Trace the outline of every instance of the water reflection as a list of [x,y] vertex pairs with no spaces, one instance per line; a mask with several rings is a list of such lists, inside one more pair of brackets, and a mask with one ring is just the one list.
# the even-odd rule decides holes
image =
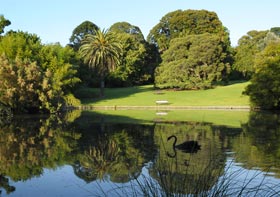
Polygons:
[[[226,158],[225,154],[222,150],[219,135],[212,127],[212,125],[207,123],[202,123],[191,122],[187,123],[157,124],[155,128],[155,140],[158,145],[159,143],[159,154],[151,170],[151,175],[156,179],[167,194],[177,193],[184,194],[200,194],[201,192],[209,190],[217,181],[219,177],[223,172],[225,162]],[[176,151],[176,154],[172,157],[168,157],[173,150],[172,142],[167,141],[168,137],[173,135],[177,136],[179,144],[189,140],[197,141],[200,145],[200,150],[192,152],[180,151]]]
[[[44,177],[44,169],[51,169],[55,171],[61,166],[71,166],[76,177],[83,180],[88,184],[97,183],[103,181],[109,184],[113,188],[129,187],[132,194],[139,192],[142,194],[154,192],[170,195],[175,194],[206,194],[220,183],[221,178],[227,173],[228,152],[232,150],[234,159],[247,169],[256,168],[264,171],[269,170],[279,177],[280,164],[279,160],[280,144],[280,120],[279,115],[255,112],[250,114],[249,121],[238,127],[231,127],[215,125],[211,123],[194,121],[183,122],[167,121],[155,122],[151,121],[147,124],[137,124],[132,118],[127,118],[126,123],[112,123],[111,120],[118,117],[107,115],[101,115],[95,112],[88,112],[74,111],[59,117],[28,116],[16,117],[10,123],[2,121],[0,129],[0,188],[7,194],[24,195],[17,192],[17,187],[27,181],[32,180],[36,177]],[[195,149],[185,151],[174,149],[173,141],[167,139],[171,136],[176,136],[178,145],[187,142],[197,142]],[[63,193],[65,186],[62,182],[58,190]],[[99,189],[106,191],[108,189],[100,187]],[[93,193],[92,188],[86,188]],[[134,188],[135,183],[138,189]]]
[[273,114],[266,112],[255,112],[250,114],[250,117],[248,123],[242,125],[243,133],[237,137],[233,139],[233,149],[236,154],[236,160],[241,163],[243,167],[250,168],[258,168],[264,171],[268,171],[274,172],[276,177],[280,178],[280,118],[280,114],[275,113]]

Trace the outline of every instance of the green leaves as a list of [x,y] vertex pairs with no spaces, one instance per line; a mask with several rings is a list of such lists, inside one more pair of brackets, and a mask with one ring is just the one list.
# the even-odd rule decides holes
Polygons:
[[155,72],[155,86],[162,88],[197,89],[211,88],[214,82],[220,81],[226,79],[230,69],[229,63],[230,65],[232,58],[228,30],[223,26],[216,13],[203,10],[178,10],[167,14],[166,14],[154,28],[150,32],[147,39],[151,43],[155,44],[162,55],[162,62]]
[[105,30],[101,31],[102,30],[98,30],[93,34],[88,34],[82,42],[82,45],[79,50],[80,54],[86,63],[88,63],[89,67],[96,69],[98,73],[101,80],[101,96],[105,96],[103,94],[104,82],[104,78],[110,71],[114,70],[116,66],[120,63],[119,57],[122,51],[122,48],[116,37],[114,33]]
[[164,50],[168,49],[170,41],[174,38],[183,37],[187,35],[194,35],[206,33],[216,33],[223,32],[223,28],[222,24],[215,13],[204,10],[176,10],[178,11],[171,12],[163,16],[159,23],[151,30],[147,38],[148,42],[153,43],[157,45],[160,51],[164,51]]
[[251,84],[248,86],[244,92],[244,94],[249,95],[252,105],[266,109],[280,109],[280,71],[279,73],[280,67],[280,59],[278,54],[280,54],[280,43],[275,43],[267,46],[257,57],[255,63],[256,72],[253,76],[251,80]]
[[82,41],[88,33],[89,34],[94,34],[96,30],[100,29],[93,23],[89,21],[85,21],[82,23],[73,30],[72,35],[70,39],[70,42],[74,49],[77,51],[81,45]]
[[108,76],[109,82],[110,87],[122,86],[126,86],[137,85],[142,84],[148,81],[151,81],[153,74],[155,60],[154,62],[154,54],[150,53],[152,49],[150,45],[146,42],[142,33],[140,29],[137,27],[125,22],[120,23],[116,23],[111,26],[110,31],[116,33],[117,38],[121,44],[122,48],[122,53],[120,57],[120,64],[115,71],[114,71]]
[[40,89],[40,85],[42,74],[38,66],[34,63],[24,63],[18,60],[16,62],[10,63],[5,56],[0,56],[0,76],[2,83],[0,87],[0,102],[12,108],[17,111],[25,111],[36,110],[40,104],[37,93],[38,89]]
[[165,88],[194,89],[203,89],[212,87],[212,82],[224,79],[229,71],[229,67],[226,60],[227,56],[229,55],[227,51],[224,51],[223,43],[218,35],[214,34],[201,34],[199,35],[192,35],[182,38],[178,38],[171,40],[169,49],[164,52],[162,56],[163,61],[156,71],[155,78],[156,87]]
[[113,33],[103,30],[104,31],[98,30],[96,30],[95,35],[89,34],[85,36],[87,37],[83,40],[82,45],[80,48],[80,52],[81,56],[85,59],[83,60],[88,63],[90,67],[97,67],[98,71],[103,75],[112,70],[114,70],[116,64],[120,63],[118,58],[121,51],[121,47]]
[[58,44],[42,45],[39,38],[35,35],[21,32],[12,32],[3,37],[0,42],[0,53],[2,54],[0,64],[0,78],[2,82],[0,89],[0,102],[10,107],[17,112],[36,112],[41,111],[54,113],[62,109],[63,106],[67,105],[66,95],[69,95],[75,85],[80,82],[80,79],[75,76],[77,72],[77,67],[72,64],[76,62],[77,57],[73,50],[69,47],[62,47]]
[[0,15],[0,34],[4,33],[4,29],[5,27],[10,25],[12,23],[10,21],[6,19],[3,15]]
[[237,71],[242,73],[244,77],[250,79],[252,75],[253,75],[255,71],[253,65],[254,65],[255,57],[258,52],[260,52],[260,48],[258,47],[260,43],[265,37],[267,33],[267,31],[249,31],[248,33],[239,40],[239,45],[236,49],[235,60],[233,67],[233,69],[237,70]]

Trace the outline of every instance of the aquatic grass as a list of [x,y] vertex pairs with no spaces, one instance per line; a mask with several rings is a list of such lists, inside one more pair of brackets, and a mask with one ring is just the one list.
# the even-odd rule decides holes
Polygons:
[[[271,183],[266,180],[266,176],[263,176],[263,173],[259,171],[251,172],[247,172],[243,169],[239,169],[235,171],[231,171],[229,165],[223,174],[222,170],[218,181],[212,188],[208,190],[204,190],[204,189],[208,187],[207,179],[200,179],[198,184],[197,182],[198,189],[193,191],[192,193],[180,193],[180,188],[179,187],[184,185],[185,187],[194,184],[191,182],[185,185],[184,181],[189,180],[186,175],[182,180],[181,178],[182,184],[180,185],[173,185],[173,187],[169,187],[166,185],[162,185],[159,182],[170,182],[176,181],[172,176],[167,179],[168,176],[161,173],[158,173],[161,177],[160,181],[158,182],[155,180],[150,177],[146,177],[145,175],[142,175],[136,179],[138,184],[133,186],[134,190],[138,185],[138,189],[134,196],[145,196],[160,197],[158,196],[167,197],[183,197],[187,196],[191,197],[195,196],[202,197],[209,197],[232,196],[270,196],[279,196],[280,192],[280,185]],[[209,170],[204,169],[206,170],[201,173],[201,176],[210,176]],[[256,179],[260,177],[258,176],[262,176],[261,180],[258,184],[253,181]],[[242,180],[240,180],[240,177],[246,177]],[[198,188],[204,188],[202,191]],[[134,193],[129,193],[128,197],[129,196]],[[175,192],[170,191],[174,190]],[[234,163],[230,164],[234,165]]]
[[[207,197],[236,196],[242,197],[261,196],[265,197],[274,196],[280,196],[280,184],[271,183],[267,178],[266,174],[261,171],[251,169],[249,171],[238,166],[236,164],[233,159],[227,159],[225,167],[216,172],[216,179],[213,175],[213,169],[218,161],[213,158],[205,168],[201,170],[201,172],[195,176],[191,176],[191,168],[187,167],[183,176],[179,180],[177,174],[172,172],[172,169],[177,165],[175,161],[171,159],[162,161],[157,167],[152,162],[148,163],[143,167],[142,172],[139,176],[131,175],[131,180],[129,184],[125,186],[115,185],[109,190],[101,192],[98,196],[118,196],[122,197],[127,196],[132,196],[136,197],[140,196],[155,197]],[[155,176],[151,176],[152,173]],[[158,178],[155,177],[156,174]]]

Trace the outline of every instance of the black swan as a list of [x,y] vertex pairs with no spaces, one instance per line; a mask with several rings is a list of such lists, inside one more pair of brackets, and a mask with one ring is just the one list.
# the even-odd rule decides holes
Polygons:
[[180,144],[176,145],[177,139],[178,138],[174,135],[171,136],[167,138],[168,142],[171,138],[174,138],[175,139],[173,143],[173,147],[174,149],[178,149],[186,153],[195,153],[199,150],[201,146],[200,146],[197,141],[192,140],[190,141],[186,141]]

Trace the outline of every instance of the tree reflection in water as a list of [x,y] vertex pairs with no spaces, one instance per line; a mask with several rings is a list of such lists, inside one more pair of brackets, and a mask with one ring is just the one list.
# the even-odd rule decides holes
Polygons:
[[258,168],[264,171],[269,171],[275,173],[276,177],[280,178],[280,113],[262,112],[251,112],[248,123],[242,125],[243,130],[242,134],[232,140],[233,142],[233,149],[236,154],[236,161],[243,164],[241,165],[248,169],[254,168]]
[[95,120],[95,114],[85,113],[85,115],[80,118],[77,126],[82,134],[82,137],[79,141],[81,152],[79,155],[78,160],[73,167],[76,174],[87,182],[91,182],[98,179],[102,180],[111,181],[117,183],[124,183],[130,181],[134,176],[138,176],[141,172],[141,169],[144,163],[149,161],[156,153],[156,148],[153,141],[153,125],[121,124],[115,124],[105,123],[104,120],[93,122],[90,120]]
[[[185,195],[189,194],[198,195],[208,194],[218,184],[220,179],[224,176],[227,159],[227,151],[235,151],[235,159],[247,168],[256,167],[263,169],[272,166],[278,178],[279,163],[280,121],[278,115],[268,114],[252,113],[248,122],[240,128],[233,128],[200,122],[164,122],[158,123],[150,122],[149,124],[115,123],[110,122],[113,117],[102,115],[92,112],[73,111],[61,117],[34,117],[27,116],[15,118],[12,123],[2,122],[0,129],[0,185],[7,193],[17,191],[11,182],[22,182],[36,177],[43,176],[44,169],[55,169],[60,166],[69,165],[73,167],[75,175],[88,183],[95,183],[101,180],[111,184],[113,189],[125,189],[120,186],[130,183],[130,190],[130,194],[155,194],[171,196],[175,194]],[[170,158],[167,153],[173,153],[174,149],[171,141],[166,141],[170,135],[176,135],[179,143],[186,141],[197,141],[200,146],[200,150],[191,152],[176,150]],[[146,169],[145,174],[142,169]]]
[[[7,178],[8,177],[14,181],[24,181],[32,178],[41,176],[44,168],[54,169],[67,163],[71,163],[72,158],[69,154],[75,149],[77,144],[76,140],[81,136],[78,134],[70,131],[65,128],[58,117],[53,116],[48,118],[35,116],[23,116],[13,119],[12,123],[0,126],[0,166],[1,182],[2,186],[6,191],[8,193],[14,191],[11,187],[4,183],[8,183]],[[67,120],[63,120],[64,123]]]
[[[151,175],[157,180],[161,188],[161,192],[168,195],[177,194],[199,194],[210,189],[217,181],[224,169],[226,157],[222,149],[219,137],[212,129],[210,124],[190,122],[191,123],[157,124],[155,128],[155,140],[159,147],[159,153],[157,158],[150,171]],[[200,151],[190,152],[188,153],[183,151],[177,150],[174,157],[169,157],[167,153],[172,152],[173,147],[171,142],[167,142],[167,137],[175,134],[178,138],[179,143],[189,140],[196,140],[201,146]]]
[[82,178],[88,182],[98,179],[104,179],[107,175],[110,176],[110,180],[115,182],[118,181],[125,182],[129,180],[129,173],[138,174],[144,159],[138,149],[133,147],[132,140],[126,132],[121,132],[108,136],[109,135],[104,136],[96,141],[94,145],[89,145],[87,148],[79,158],[79,164],[76,164],[75,168],[75,172],[78,176]]

